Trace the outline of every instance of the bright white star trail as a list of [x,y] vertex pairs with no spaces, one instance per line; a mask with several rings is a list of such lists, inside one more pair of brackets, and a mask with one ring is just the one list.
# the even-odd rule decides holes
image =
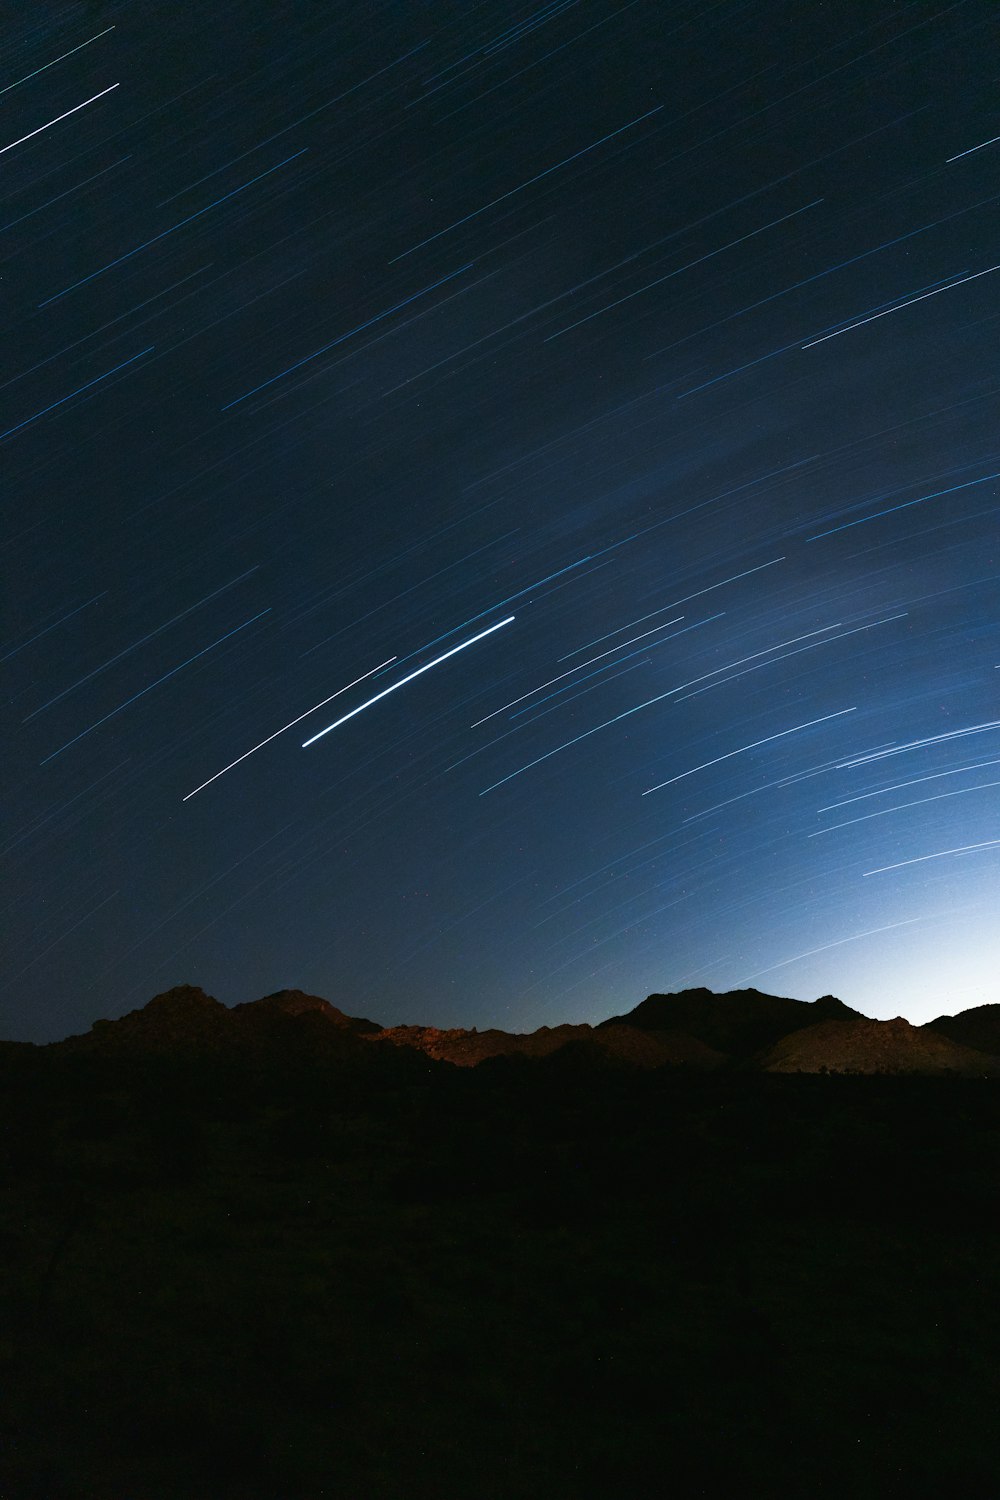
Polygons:
[[119,83],[111,85],[33,130],[0,148],[1,155],[28,141],[91,104],[119,87]]
[[430,661],[356,707],[301,744],[303,749],[308,747],[354,717],[439,664],[514,621],[515,616],[509,616]]

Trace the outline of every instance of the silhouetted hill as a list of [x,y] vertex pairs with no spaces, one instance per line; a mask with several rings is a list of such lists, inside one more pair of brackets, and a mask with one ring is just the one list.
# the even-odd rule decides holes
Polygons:
[[965,1046],[1000,1057],[1000,1004],[993,1003],[974,1007],[955,1015],[943,1015],[927,1023],[925,1027]]
[[283,989],[256,1001],[246,1002],[233,1008],[233,1015],[269,1012],[294,1017],[306,1015],[318,1015],[331,1024],[359,1035],[382,1032],[382,1028],[375,1022],[366,1019],[349,1016],[325,999],[294,989]]
[[89,1032],[51,1045],[72,1053],[128,1053],[167,1054],[179,1052],[213,1053],[222,1051],[235,1040],[233,1014],[216,999],[208,995],[199,987],[183,984],[157,995],[144,1005],[114,1020],[97,1019]]
[[825,996],[811,1003],[766,994],[751,988],[717,995],[703,987],[672,994],[653,994],[625,1016],[610,1017],[597,1028],[624,1025],[646,1031],[680,1032],[697,1039],[718,1052],[737,1058],[746,1058],[792,1031],[813,1025],[822,1020],[847,1019],[860,1016],[833,996]]
[[156,996],[144,1006],[114,1020],[97,1020],[89,1032],[52,1045],[54,1051],[68,1055],[101,1058],[185,1059],[263,1065],[335,1064],[368,1070],[380,1064],[379,1054],[364,1046],[364,1039],[382,1029],[368,1019],[350,1017],[323,999],[290,989],[229,1008],[196,986],[180,985]]
[[914,1027],[903,1018],[881,1021],[860,1017],[855,1019],[827,1021],[787,1034],[755,1060],[758,1067],[769,1073],[837,1073],[951,1075],[982,1077],[1000,1075],[1000,1062],[925,1028]]

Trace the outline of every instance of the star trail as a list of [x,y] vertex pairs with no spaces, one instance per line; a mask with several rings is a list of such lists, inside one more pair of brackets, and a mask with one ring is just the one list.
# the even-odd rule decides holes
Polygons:
[[[274,8],[251,0],[200,7],[81,2],[24,7],[7,22],[0,64],[0,456],[3,464],[4,952],[0,1033],[50,1041],[189,981],[232,1004],[293,985],[380,1021],[526,1029],[623,1013],[650,992],[755,981],[805,1000],[830,992],[870,1015],[915,1021],[1000,999],[1000,482],[998,14],[990,0],[823,5],[645,0]],[[286,733],[336,699],[336,718]]]

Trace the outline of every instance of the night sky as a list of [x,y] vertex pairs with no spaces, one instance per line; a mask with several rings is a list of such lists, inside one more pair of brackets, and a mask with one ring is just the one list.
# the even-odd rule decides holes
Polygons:
[[137,3],[18,6],[5,23],[0,82],[0,293],[2,300],[4,939],[0,1035],[45,1042],[127,1011],[177,982],[198,983],[229,1005],[295,986],[380,1022],[530,1028],[621,1013],[655,989],[755,987],[808,1000],[829,991],[871,1016],[920,1020],[1000,998],[1000,447],[999,18],[993,0],[927,3],[413,0],[384,4]]

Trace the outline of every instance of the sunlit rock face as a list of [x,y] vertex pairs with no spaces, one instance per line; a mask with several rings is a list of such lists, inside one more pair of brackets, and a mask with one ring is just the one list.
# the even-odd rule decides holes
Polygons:
[[459,1066],[470,1067],[490,1057],[519,1055],[536,1058],[546,1056],[573,1041],[583,1040],[591,1035],[592,1029],[588,1024],[559,1026],[555,1028],[543,1027],[532,1033],[508,1033],[498,1029],[477,1030],[460,1028],[444,1029],[414,1025],[393,1027],[371,1035],[369,1040],[418,1049],[431,1057],[447,1061]]

